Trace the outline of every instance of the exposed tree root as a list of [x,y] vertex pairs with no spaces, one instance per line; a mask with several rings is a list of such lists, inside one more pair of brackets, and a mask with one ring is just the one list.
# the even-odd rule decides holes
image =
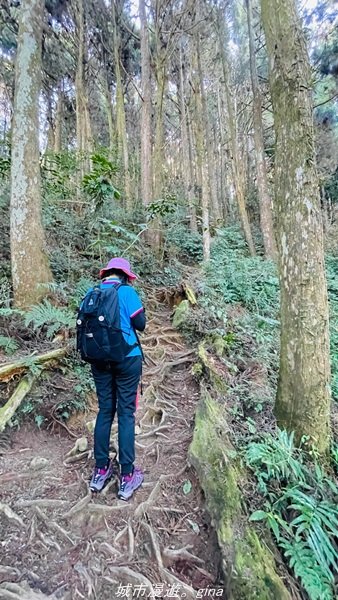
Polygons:
[[110,577],[104,577],[104,579],[110,583],[115,583],[113,582],[123,583],[128,586],[128,583],[135,585],[145,586],[145,593],[147,598],[155,599],[155,595],[154,590],[152,584],[149,579],[140,573],[133,570],[128,567],[110,567],[109,570],[112,575],[116,577],[115,580]]
[[39,499],[25,500],[20,500],[14,505],[18,508],[26,508],[38,506],[38,507],[57,508],[65,506],[68,502],[64,500],[43,498],[37,498]]
[[[28,584],[22,583],[19,584],[15,583],[3,582],[5,583],[0,584],[0,600],[56,600],[56,595],[48,596],[39,591],[35,591],[30,588]],[[59,595],[59,600],[63,600],[62,599]]]
[[173,564],[177,561],[183,560],[188,561],[194,562],[198,564],[203,565],[204,561],[198,557],[190,553],[189,550],[194,546],[188,545],[180,549],[174,550],[169,548],[165,548],[162,554],[165,565],[167,567]]
[[71,538],[67,531],[60,526],[59,524],[52,520],[43,513],[38,506],[35,506],[35,511],[37,515],[44,523],[47,528],[50,528],[54,530],[59,533],[73,545],[75,545],[75,541]]
[[159,544],[155,533],[153,529],[150,525],[151,524],[144,522],[146,521],[142,521],[142,526],[146,529],[149,534],[151,542],[152,547],[157,564],[160,570],[163,569],[163,562]]
[[62,518],[67,519],[71,517],[78,512],[83,510],[89,503],[92,500],[93,494],[89,489],[88,492],[86,496],[79,501],[68,511],[62,516]]
[[0,513],[3,513],[9,520],[14,521],[19,525],[22,527],[25,527],[24,523],[20,516],[15,513],[7,504],[1,503],[0,504]]

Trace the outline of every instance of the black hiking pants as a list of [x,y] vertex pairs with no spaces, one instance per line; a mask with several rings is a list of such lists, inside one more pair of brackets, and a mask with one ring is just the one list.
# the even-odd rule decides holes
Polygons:
[[116,411],[118,416],[118,433],[119,461],[122,475],[132,473],[135,456],[135,416],[137,391],[142,371],[142,356],[128,357],[123,362],[98,365],[92,365],[92,372],[95,383],[98,400],[99,409],[94,432],[94,454],[97,468],[103,468],[109,463],[109,445],[111,429]]

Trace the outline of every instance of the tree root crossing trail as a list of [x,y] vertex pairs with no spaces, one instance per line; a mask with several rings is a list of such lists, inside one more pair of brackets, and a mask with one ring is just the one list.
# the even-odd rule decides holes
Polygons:
[[[41,600],[47,598],[59,600],[134,598],[195,598],[199,589],[216,586],[218,574],[218,556],[215,537],[204,508],[203,496],[193,471],[187,461],[187,451],[192,437],[194,413],[199,390],[190,373],[195,356],[171,325],[169,310],[154,302],[152,312],[148,311],[148,325],[143,344],[147,360],[143,378],[144,390],[136,415],[136,440],[137,462],[145,471],[145,482],[128,504],[116,498],[117,481],[111,481],[100,495],[95,495],[89,489],[88,484],[93,466],[92,437],[88,432],[88,421],[95,413],[78,417],[76,431],[77,443],[64,429],[49,431],[25,427],[11,434],[11,446],[4,449],[1,464],[0,524],[2,533],[0,552],[0,600]],[[112,429],[112,457],[116,446],[116,427]]]

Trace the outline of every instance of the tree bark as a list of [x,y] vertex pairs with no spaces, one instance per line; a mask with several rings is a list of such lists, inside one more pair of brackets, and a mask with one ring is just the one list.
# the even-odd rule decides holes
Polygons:
[[195,131],[197,169],[201,192],[202,224],[203,250],[203,254],[204,260],[208,261],[210,257],[210,246],[211,242],[210,237],[209,212],[209,199],[210,195],[209,188],[209,182],[206,161],[206,151],[204,141],[203,117],[202,113],[203,109],[202,105],[200,71],[198,67],[199,59],[198,55],[200,50],[199,41],[199,32],[196,33],[196,46],[194,54],[192,58],[193,62],[192,67],[195,74],[194,80],[195,104],[195,117],[194,121]]
[[113,21],[113,37],[114,55],[116,86],[116,119],[117,131],[118,153],[119,164],[123,165],[124,185],[124,193],[126,201],[126,208],[130,211],[132,207],[131,189],[129,167],[129,157],[127,136],[124,93],[120,62],[121,58],[120,53],[121,43],[119,31],[119,26],[117,10],[121,10],[120,2],[112,1]]
[[227,126],[229,134],[230,155],[233,179],[238,210],[245,238],[251,255],[254,256],[256,253],[246,206],[244,188],[244,175],[243,162],[240,156],[237,131],[236,128],[236,116],[230,87],[229,64],[227,48],[228,41],[228,37],[225,25],[225,15],[220,11],[217,12],[217,25],[223,74],[224,84],[225,101],[227,113]]
[[269,62],[270,82],[275,124],[276,139],[275,162],[275,197],[277,217],[277,241],[279,252],[279,261],[281,296],[281,347],[279,380],[275,411],[279,427],[295,432],[298,442],[306,435],[321,453],[329,450],[330,382],[328,312],[327,290],[324,266],[323,238],[318,181],[315,162],[314,139],[312,116],[312,76],[303,33],[294,0],[261,0],[262,16],[266,39]]
[[152,163],[151,140],[151,112],[152,108],[151,95],[151,80],[150,61],[149,38],[145,5],[145,0],[139,0],[139,13],[141,24],[141,78],[142,98],[141,121],[141,195],[143,204],[146,205],[152,200]]
[[190,227],[192,232],[197,232],[197,226],[196,211],[194,203],[192,162],[189,150],[189,137],[186,106],[185,95],[185,83],[183,69],[183,62],[182,49],[180,45],[179,72],[179,92],[180,114],[181,145],[182,149],[182,170],[185,198],[188,202],[190,218]]
[[268,186],[267,173],[264,150],[263,124],[262,113],[262,101],[258,78],[256,61],[254,35],[252,8],[252,0],[246,0],[249,38],[250,60],[250,67],[253,98],[253,127],[255,151],[255,158],[257,174],[257,183],[260,211],[260,222],[266,258],[277,260],[276,248],[273,224],[273,220],[271,202]]
[[[211,211],[210,211],[216,222],[221,220],[218,202],[217,193],[215,171],[215,157],[213,156],[212,143],[210,131],[210,126],[204,81],[204,75],[202,65],[200,50],[198,46],[197,52],[197,63],[199,75],[202,110],[201,115],[203,123],[202,124],[204,132],[205,142],[207,170],[209,185],[211,204]],[[198,38],[198,44],[199,46],[199,36]]]
[[[151,115],[152,108],[151,93],[151,73],[150,58],[149,37],[147,19],[145,4],[145,0],[139,0],[139,13],[141,24],[141,76],[142,98],[141,125],[141,194],[143,205],[146,206],[152,202],[153,198],[153,179],[152,146]],[[160,251],[161,241],[161,235],[158,218],[154,218],[150,223],[149,228],[145,237],[158,255]],[[162,171],[163,165],[160,166]]]
[[84,0],[75,0],[78,47],[77,65],[75,81],[76,109],[76,130],[78,157],[80,165],[79,174],[78,189],[80,189],[83,177],[90,169],[90,163],[89,156],[93,150],[93,143],[88,104],[88,98],[86,80],[87,48],[85,30],[85,19]]
[[25,308],[37,302],[47,293],[41,285],[53,280],[45,250],[45,240],[41,217],[41,187],[39,157],[39,97],[41,85],[41,54],[44,0],[23,0],[20,8],[18,42],[15,75],[15,93],[12,135],[11,188],[10,221],[11,259],[14,302],[16,306]]

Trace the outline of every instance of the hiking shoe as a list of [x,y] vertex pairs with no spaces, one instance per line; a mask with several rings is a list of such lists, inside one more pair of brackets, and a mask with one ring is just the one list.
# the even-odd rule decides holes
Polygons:
[[113,464],[111,460],[107,468],[99,468],[95,467],[89,486],[92,491],[96,492],[100,492],[112,476],[114,471],[113,468]]
[[141,469],[136,467],[131,475],[125,475],[121,476],[120,481],[120,485],[118,493],[119,498],[126,501],[130,499],[135,491],[140,487],[144,479],[144,475]]

